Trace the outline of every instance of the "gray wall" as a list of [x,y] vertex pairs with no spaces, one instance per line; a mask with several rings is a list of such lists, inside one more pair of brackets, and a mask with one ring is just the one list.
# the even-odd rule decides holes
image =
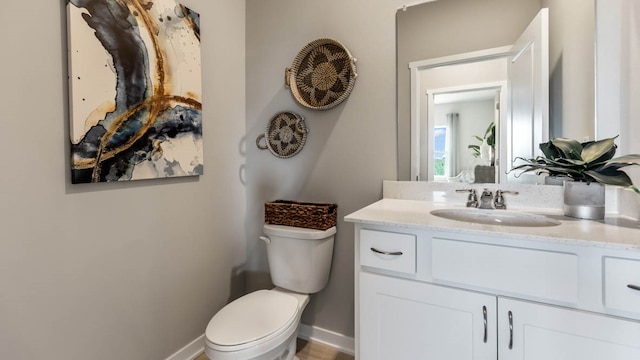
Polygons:
[[[597,131],[599,138],[618,136],[619,154],[640,153],[640,142],[635,140],[635,135],[640,133],[640,123],[637,118],[640,113],[640,72],[637,65],[640,60],[640,49],[637,32],[640,22],[640,4],[634,0],[597,0],[597,7],[598,16],[597,23],[597,80],[599,84],[597,96]],[[634,169],[635,179],[640,179],[640,171],[631,167],[626,169]]]
[[550,137],[568,137],[578,139],[589,138],[594,140],[595,132],[594,120],[595,116],[595,70],[595,42],[594,38],[595,14],[595,0],[543,0],[543,7],[549,8],[549,26],[550,30],[549,45],[550,103]]
[[[205,158],[205,175],[198,178],[146,181],[124,184],[70,185],[66,72],[64,1],[31,0],[28,19],[20,2],[7,2],[0,14],[0,35],[7,47],[2,57],[0,100],[2,107],[0,152],[5,156],[0,181],[0,289],[0,359],[79,359],[89,355],[96,359],[163,359],[201,334],[212,315],[232,298],[245,291],[243,274],[247,274],[247,290],[269,286],[264,246],[256,239],[261,231],[263,202],[279,198],[336,202],[339,206],[339,218],[380,198],[382,180],[396,178],[395,3],[387,0],[329,0],[314,2],[307,0],[250,0],[246,2],[235,0],[184,0],[185,4],[202,13],[202,26]],[[359,60],[357,84],[350,98],[334,109],[318,112],[299,107],[283,84],[284,69],[306,43],[320,37],[331,37],[343,42]],[[353,225],[339,221],[332,275],[328,287],[313,297],[302,322],[353,337]],[[272,116],[283,109],[302,113],[311,131],[305,149],[295,157],[284,161],[256,148],[253,142]],[[511,17],[499,16],[485,25],[434,18],[432,23],[470,24],[469,33],[431,31],[433,39],[446,39],[442,48],[430,45],[424,59],[508,44],[513,40],[491,30],[494,23],[510,23]],[[474,48],[451,39],[491,34],[491,40]],[[530,7],[539,8],[538,1],[504,0],[524,11]],[[477,12],[474,3],[484,4],[498,0],[486,0],[469,3],[468,9]],[[435,3],[445,7],[463,0],[448,0]],[[398,123],[399,132],[407,131],[408,124]]]
[[[640,121],[637,120],[640,113],[640,76],[640,70],[637,65],[640,63],[640,39],[638,33],[638,29],[640,26],[640,4],[636,1],[624,0],[622,9],[624,18],[623,35],[622,72],[624,80],[622,84],[623,90],[623,99],[621,100],[624,116],[623,121],[628,127],[628,134],[625,138],[630,140],[626,147],[625,151],[632,153],[640,153],[640,141],[633,141],[640,133]],[[638,185],[640,176],[637,176],[634,179]],[[640,175],[636,168],[635,175]]]
[[[247,0],[247,7],[247,172],[248,270],[250,288],[268,287],[266,258],[262,242],[258,240],[263,220],[263,202],[276,199],[337,202],[339,219],[351,212],[381,198],[382,179],[396,179],[395,48],[395,5],[387,0],[325,0],[321,1],[297,0]],[[309,110],[297,104],[283,82],[284,69],[291,64],[298,51],[309,42],[322,37],[329,37],[341,41],[357,59],[358,78],[351,96],[335,108],[324,111]],[[313,297],[303,317],[302,322],[349,336],[354,336],[353,315],[353,225],[339,220],[331,276],[328,287]],[[310,131],[305,148],[297,155],[289,159],[280,159],[256,148],[253,141],[264,129],[273,115],[282,110],[294,111],[304,116]]]
[[28,2],[4,2],[0,18],[0,36],[5,47],[0,62],[0,101],[2,105],[0,144],[3,164],[0,179],[0,359],[56,359],[156,360],[165,358],[202,334],[211,316],[242,288],[242,281],[234,281],[234,268],[245,263],[245,191],[238,175],[245,159],[241,145],[245,131],[244,58],[245,4],[236,0],[188,0],[183,3],[202,14],[202,37],[205,175],[195,178],[143,181],[129,183],[70,185],[66,55],[66,20],[65,1],[36,0]]
[[[622,40],[623,44],[622,59],[623,57],[622,66],[623,81],[621,85],[623,89],[623,96],[621,100],[622,113],[623,115],[622,121],[625,125],[623,129],[628,130],[627,135],[621,140],[629,143],[620,149],[619,155],[630,153],[640,154],[640,141],[637,140],[640,133],[640,121],[637,120],[640,115],[640,81],[640,71],[637,65],[640,61],[640,41],[637,30],[640,25],[640,5],[637,1],[625,0],[622,3],[623,20],[624,22]],[[636,167],[628,167],[624,169],[630,176],[636,185],[640,187],[640,168]],[[630,29],[636,29],[635,32]]]

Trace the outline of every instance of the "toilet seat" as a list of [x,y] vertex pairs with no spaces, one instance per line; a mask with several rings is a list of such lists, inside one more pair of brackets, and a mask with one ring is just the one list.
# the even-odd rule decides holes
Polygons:
[[271,346],[276,346],[297,331],[300,308],[298,298],[283,292],[270,290],[258,290],[233,301],[217,313],[212,319],[206,329],[206,344],[209,349],[220,352],[241,352],[246,349],[253,353],[268,351]]

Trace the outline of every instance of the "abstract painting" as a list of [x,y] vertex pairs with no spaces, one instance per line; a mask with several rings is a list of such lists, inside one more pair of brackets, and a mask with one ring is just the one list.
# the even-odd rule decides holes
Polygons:
[[203,171],[200,36],[200,18],[197,13],[171,0],[67,0],[68,22],[71,160],[72,183],[104,182],[201,175]]

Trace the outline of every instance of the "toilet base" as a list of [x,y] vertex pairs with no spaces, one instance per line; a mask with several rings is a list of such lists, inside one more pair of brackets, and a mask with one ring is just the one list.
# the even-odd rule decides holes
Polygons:
[[233,353],[228,353],[214,352],[207,348],[205,348],[205,352],[208,358],[214,360],[300,360],[294,355],[296,354],[298,329],[295,330],[284,343],[269,351],[260,355],[256,356],[245,357],[239,354]]
[[295,360],[297,337],[299,331],[301,315],[309,301],[309,295],[297,293],[276,287],[270,291],[286,294],[295,297],[298,303],[298,307],[297,318],[281,333],[274,338],[265,342],[259,342],[253,346],[249,346],[236,350],[217,346],[214,344],[210,344],[208,339],[206,340],[205,351],[208,358],[212,360]]
[[296,332],[292,338],[287,346],[287,348],[281,356],[277,358],[273,360],[300,360],[294,355],[296,354],[297,336],[297,330]]

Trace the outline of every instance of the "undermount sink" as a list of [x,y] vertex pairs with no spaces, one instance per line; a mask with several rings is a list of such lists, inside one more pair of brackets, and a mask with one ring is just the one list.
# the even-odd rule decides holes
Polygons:
[[432,215],[448,219],[483,224],[526,227],[544,227],[560,225],[559,221],[541,215],[503,210],[487,210],[471,208],[463,209],[441,209],[430,211]]

